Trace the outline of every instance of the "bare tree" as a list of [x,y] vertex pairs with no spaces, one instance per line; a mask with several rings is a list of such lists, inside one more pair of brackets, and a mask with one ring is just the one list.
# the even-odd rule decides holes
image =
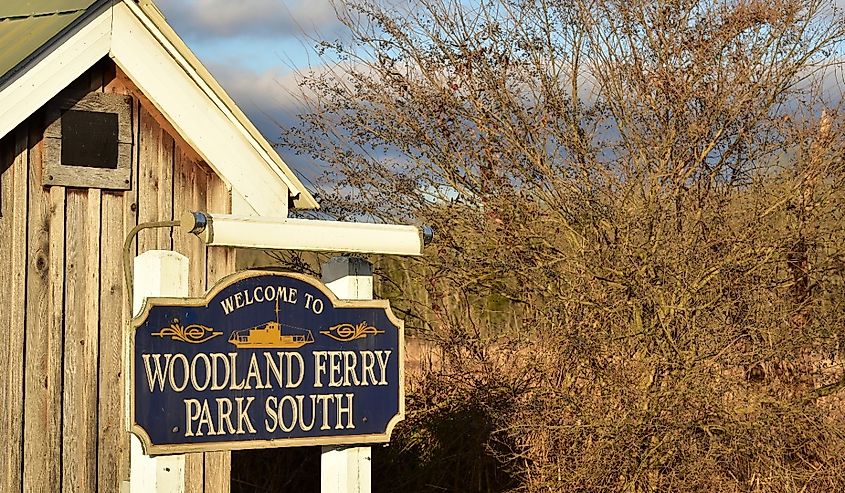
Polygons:
[[837,77],[845,28],[840,12],[828,1],[483,0],[479,2],[431,0],[396,6],[351,0],[336,8],[351,33],[348,42],[321,42],[333,69],[303,74],[304,102],[310,106],[299,127],[286,131],[285,145],[333,166],[323,211],[334,216],[423,222],[433,226],[438,236],[422,260],[384,269],[385,287],[439,352],[410,392],[411,412],[394,448],[398,459],[416,456],[421,464],[405,468],[396,489],[439,487],[455,491],[832,491],[845,489],[842,350],[845,331],[844,126]]

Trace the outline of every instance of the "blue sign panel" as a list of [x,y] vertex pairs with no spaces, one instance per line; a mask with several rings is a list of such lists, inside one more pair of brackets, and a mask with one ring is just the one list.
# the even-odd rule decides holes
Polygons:
[[392,313],[386,301],[340,301],[314,278],[291,273],[247,272],[225,278],[203,299],[149,298],[141,315],[133,321],[131,384],[133,429],[150,455],[211,450],[223,450],[288,446],[387,442],[394,425],[404,417],[403,359],[403,324]]

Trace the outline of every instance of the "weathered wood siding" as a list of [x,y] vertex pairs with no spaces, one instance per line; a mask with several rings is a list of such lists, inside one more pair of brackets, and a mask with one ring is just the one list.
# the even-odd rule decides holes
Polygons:
[[[75,89],[132,94],[132,189],[120,191],[42,185],[44,112],[39,112],[0,141],[0,369],[0,491],[118,492],[129,471],[129,434],[125,430],[123,364],[123,336],[129,316],[122,265],[124,237],[139,222],[178,218],[186,209],[231,212],[231,196],[222,180],[172,133],[149,102],[106,60],[75,82]],[[133,245],[131,254],[152,249],[174,249],[190,258],[190,295],[198,296],[221,277],[235,270],[234,254],[226,249],[206,247],[197,239],[169,229],[143,231]],[[190,454],[187,459],[188,491],[213,493],[229,491],[230,459],[227,453]]]

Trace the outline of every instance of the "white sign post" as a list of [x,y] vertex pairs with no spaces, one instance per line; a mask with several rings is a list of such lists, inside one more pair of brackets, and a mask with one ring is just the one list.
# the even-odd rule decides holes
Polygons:
[[[371,493],[371,447],[323,446],[321,457],[321,493]],[[373,289],[372,266],[365,259],[353,257],[334,257],[322,265],[322,281],[339,299],[373,300]]]
[[[148,297],[187,297],[189,293],[189,283],[188,279],[189,265],[188,258],[176,252],[170,251],[150,250],[134,258],[133,315],[139,315],[144,299]],[[151,457],[144,454],[140,441],[134,434],[130,434],[131,438],[130,461],[130,476],[129,493],[181,493],[185,491],[185,455],[175,455]],[[125,414],[129,420],[131,400],[127,386],[126,402],[127,406]],[[132,364],[132,358],[126,355],[127,368],[124,374],[128,377],[131,373],[127,366]],[[127,422],[127,429],[132,425]]]

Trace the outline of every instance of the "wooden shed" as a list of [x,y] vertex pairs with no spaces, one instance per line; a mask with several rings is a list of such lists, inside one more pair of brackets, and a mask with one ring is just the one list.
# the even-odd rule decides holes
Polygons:
[[[186,209],[286,217],[289,207],[314,208],[317,203],[277,154],[169,27],[155,6],[147,0],[35,0],[4,2],[0,6],[0,198],[0,444],[0,491],[119,492],[129,470],[129,435],[125,428],[123,333],[130,315],[122,266],[124,238],[137,223],[178,218]],[[132,245],[130,256],[151,249],[175,250],[190,258],[191,296],[198,296],[223,275],[234,271],[234,252],[208,246],[176,229],[143,230]],[[188,454],[185,479],[189,491],[229,491],[229,452]]]

